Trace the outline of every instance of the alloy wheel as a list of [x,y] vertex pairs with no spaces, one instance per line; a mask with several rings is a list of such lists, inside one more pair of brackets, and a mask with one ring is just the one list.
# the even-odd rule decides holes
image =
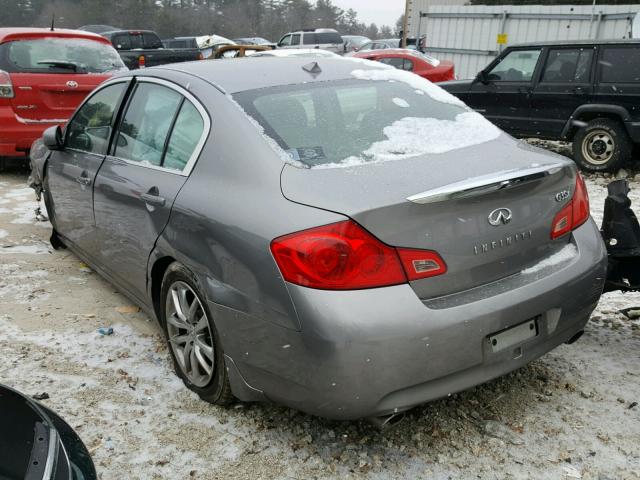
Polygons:
[[213,378],[215,363],[215,356],[213,336],[207,315],[197,294],[188,284],[182,281],[177,281],[170,285],[166,299],[166,316],[168,340],[179,367],[191,383],[198,387],[206,387]]
[[585,159],[590,163],[594,165],[603,165],[608,163],[611,159],[614,153],[616,145],[613,137],[608,131],[601,129],[590,131],[582,142],[582,153]]

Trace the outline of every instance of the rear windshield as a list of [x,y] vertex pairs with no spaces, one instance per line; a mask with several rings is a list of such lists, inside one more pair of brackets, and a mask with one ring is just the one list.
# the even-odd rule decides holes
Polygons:
[[86,39],[48,38],[8,42],[4,48],[8,48],[8,58],[12,71],[60,73],[101,73],[125,69],[123,62],[114,48],[108,44]]
[[339,34],[334,32],[316,33],[309,33],[305,32],[303,36],[303,44],[307,45],[324,44],[342,44],[343,42],[342,38]]
[[[424,80],[418,77],[409,79],[413,84],[396,81],[364,81],[357,79],[284,86],[235,93],[234,97],[247,114],[257,121],[271,139],[296,163],[300,163],[307,167],[333,167],[400,159],[428,153],[438,153],[495,138],[500,131],[478,114],[471,111],[458,101],[427,81],[425,89],[417,88],[414,82]],[[392,78],[406,73],[392,69],[384,74]]]

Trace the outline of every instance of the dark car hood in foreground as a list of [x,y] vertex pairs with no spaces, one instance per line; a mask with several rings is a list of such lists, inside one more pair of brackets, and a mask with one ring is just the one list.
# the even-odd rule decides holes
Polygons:
[[0,478],[10,480],[95,480],[97,476],[90,456],[83,443],[67,423],[49,409],[14,390],[5,386],[0,386]]

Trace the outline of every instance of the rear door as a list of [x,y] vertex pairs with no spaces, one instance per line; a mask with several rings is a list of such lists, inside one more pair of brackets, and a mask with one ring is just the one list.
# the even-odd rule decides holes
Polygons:
[[591,101],[593,92],[592,81],[593,60],[595,56],[595,46],[586,46],[582,47],[555,47],[549,48],[546,54],[546,62],[541,72],[539,81],[535,85],[531,100],[531,107],[532,127],[538,136],[556,138],[560,136],[565,125],[577,107]]
[[526,133],[531,133],[531,97],[533,90],[533,82],[537,71],[542,50],[541,48],[512,49],[487,71],[488,82],[484,83],[477,81],[472,84],[469,93],[469,105],[504,130],[515,135]]
[[96,174],[106,155],[109,141],[118,111],[129,82],[124,80],[105,86],[92,95],[78,111],[69,123],[66,130],[64,150],[53,151],[47,165],[47,186],[53,205],[54,214],[52,220],[57,231],[86,253],[92,255],[95,249],[95,224],[93,212],[93,187]]
[[15,114],[27,122],[64,123],[91,91],[109,76],[111,71],[124,67],[117,54],[108,44],[93,40],[78,38],[52,38],[27,39],[9,42],[2,46],[14,90],[14,97],[10,100]]
[[171,83],[149,78],[139,78],[119,125],[112,147],[97,176],[94,194],[94,208],[102,266],[141,301],[146,297],[146,277],[147,261],[158,237],[167,223],[174,200],[185,182],[211,124],[205,111],[189,93]]

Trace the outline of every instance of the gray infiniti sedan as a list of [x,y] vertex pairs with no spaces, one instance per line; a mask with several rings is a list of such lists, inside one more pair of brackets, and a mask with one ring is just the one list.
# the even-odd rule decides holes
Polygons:
[[235,398],[245,401],[274,401],[311,414],[336,419],[375,418],[388,420],[413,406],[457,392],[517,369],[561,344],[577,340],[601,294],[607,266],[604,245],[590,214],[586,188],[572,161],[517,142],[440,88],[410,73],[355,59],[264,58],[185,63],[123,73],[102,84],[84,101],[65,128],[51,127],[42,138],[49,151],[35,162],[53,228],[53,246],[68,247],[158,320],[166,335],[177,373],[187,386],[208,402],[227,404]]

